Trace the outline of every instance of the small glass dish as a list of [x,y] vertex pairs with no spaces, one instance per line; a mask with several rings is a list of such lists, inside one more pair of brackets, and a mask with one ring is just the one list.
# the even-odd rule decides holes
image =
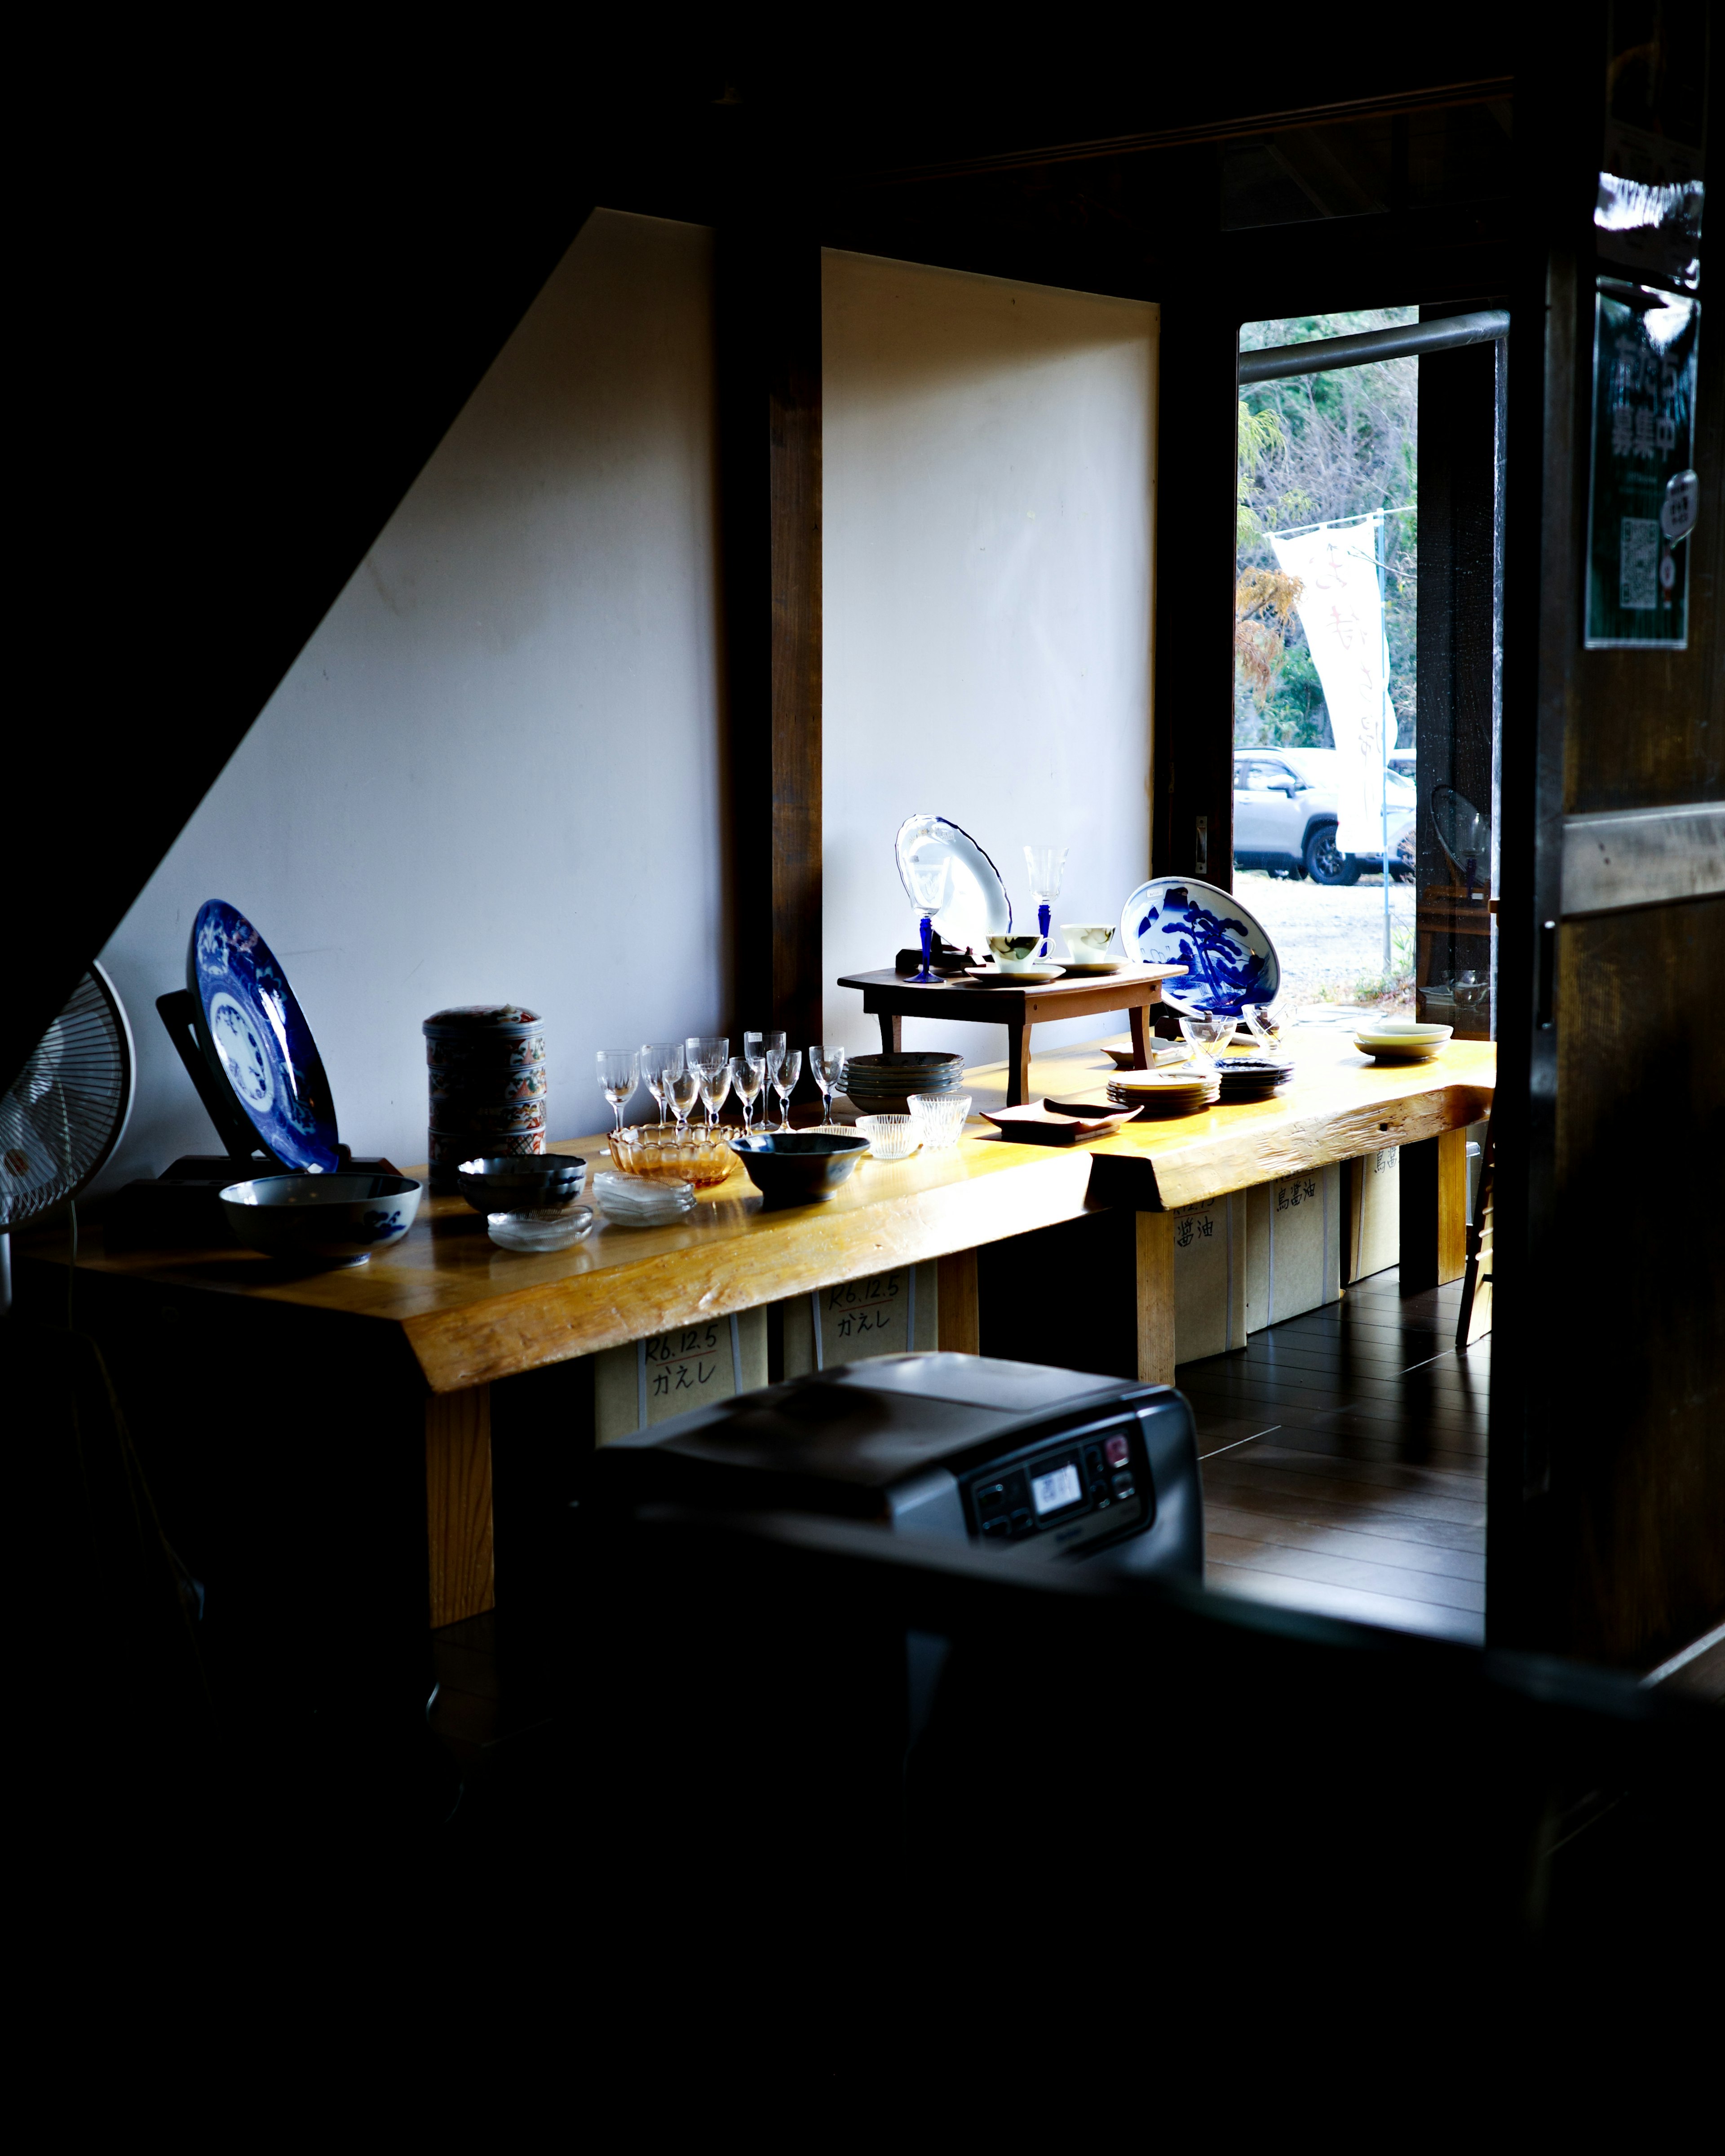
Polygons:
[[856,1120],[855,1131],[868,1140],[873,1158],[887,1163],[909,1157],[917,1150],[922,1141],[917,1125],[910,1114],[877,1113],[860,1115]]
[[687,1130],[680,1137],[674,1126],[633,1126],[609,1136],[608,1142],[614,1168],[623,1174],[661,1183],[685,1183],[698,1189],[713,1187],[724,1181],[734,1170],[737,1162],[723,1127]]
[[957,1143],[972,1106],[972,1096],[962,1094],[912,1094],[909,1099],[910,1115],[922,1148],[932,1151],[950,1148]]
[[593,1194],[609,1221],[619,1225],[649,1225],[670,1224],[686,1218],[695,1210],[696,1194],[693,1185],[685,1181],[663,1180],[630,1172],[601,1171],[593,1179]]
[[592,1230],[596,1217],[593,1206],[572,1203],[525,1212],[494,1213],[487,1216],[489,1239],[503,1249],[523,1252],[542,1252],[558,1250],[583,1239]]

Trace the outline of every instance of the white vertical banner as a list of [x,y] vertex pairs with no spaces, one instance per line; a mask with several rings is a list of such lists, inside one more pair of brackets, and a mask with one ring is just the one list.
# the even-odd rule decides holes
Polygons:
[[1388,651],[1377,561],[1379,517],[1373,516],[1290,536],[1267,534],[1283,572],[1300,578],[1303,589],[1296,606],[1325,695],[1336,752],[1338,808],[1337,847],[1343,852],[1379,856],[1384,846],[1384,771],[1395,736],[1388,690]]

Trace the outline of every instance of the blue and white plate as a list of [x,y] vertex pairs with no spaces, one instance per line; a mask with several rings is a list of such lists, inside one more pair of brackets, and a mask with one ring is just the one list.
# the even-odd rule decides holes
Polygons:
[[896,853],[901,880],[914,907],[916,901],[906,870],[909,861],[932,863],[945,860],[951,866],[951,895],[944,908],[932,917],[935,931],[949,944],[986,957],[988,936],[1010,933],[1013,918],[1009,899],[999,870],[979,844],[951,820],[929,813],[907,818],[896,835]]
[[311,1173],[333,1172],[339,1165],[337,1122],[330,1087],[313,1035],[282,969],[258,931],[232,905],[213,899],[201,907],[193,925],[187,952],[187,984],[197,1009],[201,1043],[213,1070],[228,1085],[267,1152],[289,1170]]
[[1145,963],[1182,964],[1188,969],[1186,978],[1169,984],[1176,998],[1221,1014],[1239,1015],[1247,1004],[1272,1001],[1280,985],[1280,963],[1272,939],[1255,916],[1231,895],[1195,878],[1168,877],[1144,883],[1128,897],[1120,919],[1121,937],[1128,956]]

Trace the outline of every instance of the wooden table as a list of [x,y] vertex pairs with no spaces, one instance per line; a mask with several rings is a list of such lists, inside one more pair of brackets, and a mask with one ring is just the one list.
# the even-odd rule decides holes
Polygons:
[[[408,1237],[362,1268],[291,1276],[261,1256],[228,1250],[107,1252],[99,1229],[85,1229],[77,1258],[77,1322],[104,1337],[111,1327],[167,1346],[160,1366],[177,1416],[199,1416],[218,1433],[221,1459],[249,1458],[300,1491],[305,1536],[322,1520],[346,1522],[357,1550],[392,1548],[398,1600],[413,1564],[397,1530],[410,1520],[424,1562],[413,1622],[448,1623],[491,1606],[493,1400],[511,1398],[536,1428],[555,1409],[513,1389],[573,1368],[596,1351],[922,1260],[939,1260],[939,1345],[972,1353],[978,1348],[977,1248],[1114,1208],[1136,1215],[1137,1370],[1147,1381],[1173,1379],[1173,1209],[1379,1148],[1435,1141],[1446,1149],[1449,1214],[1465,1186],[1465,1128],[1488,1113],[1496,1063],[1489,1044],[1454,1043],[1435,1064],[1383,1067],[1356,1056],[1308,1065],[1283,1098],[1127,1128],[1106,1138],[1062,1148],[1015,1144],[975,1123],[956,1148],[890,1164],[867,1160],[829,1203],[769,1213],[741,1173],[702,1198],[688,1223],[645,1230],[605,1225],[571,1250],[535,1255],[501,1251],[461,1199],[428,1195]],[[65,1322],[65,1239],[49,1233],[23,1240],[18,1255],[18,1301]],[[570,1141],[552,1148],[604,1163],[602,1141]]]
[[879,1019],[883,1053],[902,1050],[902,1018],[908,1016],[1004,1024],[1009,1033],[1009,1106],[1029,1099],[1030,1033],[1036,1022],[1123,1012],[1128,1014],[1132,1042],[1140,1065],[1148,1065],[1147,1010],[1162,998],[1161,983],[1187,972],[1181,965],[1132,964],[1115,974],[1062,979],[1035,986],[988,985],[963,974],[922,985],[888,968],[840,978],[838,985],[863,991],[865,1012]]

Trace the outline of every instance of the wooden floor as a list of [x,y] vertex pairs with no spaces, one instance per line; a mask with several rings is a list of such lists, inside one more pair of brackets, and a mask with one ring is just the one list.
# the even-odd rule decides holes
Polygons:
[[1394,1270],[1351,1286],[1342,1301],[1254,1334],[1245,1350],[1181,1365],[1176,1378],[1197,1413],[1205,1504],[1207,1584],[1254,1599],[1474,1643],[1483,1641],[1489,1335],[1459,1357],[1453,1348],[1461,1284],[1404,1297]]

